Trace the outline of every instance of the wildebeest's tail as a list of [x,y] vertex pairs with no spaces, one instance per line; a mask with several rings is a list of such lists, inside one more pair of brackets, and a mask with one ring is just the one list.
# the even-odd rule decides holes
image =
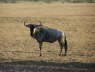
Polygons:
[[67,51],[68,47],[66,36],[64,32],[62,34],[63,44],[65,51],[64,57],[65,56],[67,55]]
[[68,47],[66,36],[65,35],[65,39],[64,42],[65,40],[64,44],[65,52],[65,57],[67,55],[67,51]]

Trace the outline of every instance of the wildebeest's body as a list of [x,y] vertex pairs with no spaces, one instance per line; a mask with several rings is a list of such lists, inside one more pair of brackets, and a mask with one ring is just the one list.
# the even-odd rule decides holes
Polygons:
[[65,33],[56,29],[49,28],[42,25],[31,24],[25,25],[25,22],[24,24],[25,26],[29,28],[30,28],[30,35],[38,41],[40,50],[40,57],[42,55],[41,52],[43,42],[48,42],[52,43],[56,41],[58,41],[60,46],[60,54],[58,55],[63,55],[62,52],[63,46],[65,50],[65,55],[66,57],[67,49],[67,42]]
[[38,27],[34,29],[34,36],[33,37],[37,39],[37,41],[41,42],[41,41],[45,42],[49,42],[52,43],[59,39],[61,37],[62,33],[62,32],[55,29],[48,28],[44,27]]

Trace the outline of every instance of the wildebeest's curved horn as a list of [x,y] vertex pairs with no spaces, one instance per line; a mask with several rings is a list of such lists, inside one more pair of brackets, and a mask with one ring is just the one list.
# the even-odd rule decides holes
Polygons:
[[39,23],[40,21],[40,25],[42,25],[42,22],[40,20]]
[[24,20],[24,26],[26,26],[26,22]]

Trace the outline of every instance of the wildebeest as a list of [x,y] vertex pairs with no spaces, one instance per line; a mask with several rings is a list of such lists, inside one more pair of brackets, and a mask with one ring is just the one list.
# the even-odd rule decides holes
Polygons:
[[40,24],[25,24],[25,23],[24,21],[24,26],[28,27],[30,30],[30,35],[35,39],[36,39],[39,44],[40,52],[40,56],[42,56],[41,51],[43,43],[43,42],[47,42],[52,43],[56,41],[58,41],[58,42],[60,46],[60,51],[59,56],[63,56],[62,51],[63,47],[65,49],[65,53],[64,56],[66,56],[67,52],[67,47],[68,49],[67,44],[67,42],[65,33],[62,31],[60,31],[56,29],[49,28],[41,24],[41,21]]

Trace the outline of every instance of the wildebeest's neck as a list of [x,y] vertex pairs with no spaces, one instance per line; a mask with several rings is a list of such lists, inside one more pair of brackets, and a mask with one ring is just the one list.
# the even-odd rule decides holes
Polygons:
[[33,32],[34,28],[30,28],[30,35],[33,36]]

